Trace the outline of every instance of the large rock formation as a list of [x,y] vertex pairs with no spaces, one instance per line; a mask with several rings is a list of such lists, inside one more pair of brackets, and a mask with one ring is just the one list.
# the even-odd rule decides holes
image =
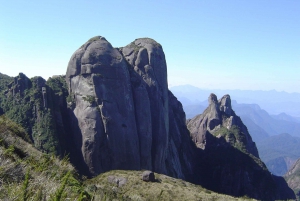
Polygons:
[[[82,46],[73,54],[68,66],[66,79],[71,97],[69,104],[74,115],[72,127],[75,135],[75,148],[82,153],[82,160],[77,162],[86,164],[85,169],[89,174],[96,175],[102,172],[113,169],[147,169],[184,178],[183,169],[183,164],[184,157],[178,157],[176,146],[181,146],[181,140],[189,138],[188,131],[182,134],[179,129],[174,131],[180,141],[175,143],[170,136],[170,127],[177,127],[177,122],[168,109],[179,102],[168,91],[166,61],[161,45],[149,38],[138,39],[123,48],[115,49],[104,37],[94,37]],[[174,102],[169,106],[169,99]],[[178,109],[183,113],[182,106]],[[181,116],[182,120],[185,121],[185,116]],[[185,171],[191,168],[185,167]],[[170,118],[172,123],[170,126]]]

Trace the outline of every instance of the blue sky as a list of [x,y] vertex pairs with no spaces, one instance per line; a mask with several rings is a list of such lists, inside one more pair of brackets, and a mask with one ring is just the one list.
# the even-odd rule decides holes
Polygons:
[[39,75],[46,79],[54,75],[65,74],[68,62],[74,51],[90,38],[97,35],[103,36],[116,47],[125,46],[137,38],[144,37],[150,37],[162,44],[167,60],[169,86],[188,84],[207,89],[231,89],[274,90],[300,93],[300,0],[253,0],[249,1],[233,0],[209,0],[203,1],[199,0],[173,1],[167,0],[137,1],[94,1],[90,0],[82,1],[36,1],[6,1],[0,0],[0,72],[12,76],[22,72],[31,77]]

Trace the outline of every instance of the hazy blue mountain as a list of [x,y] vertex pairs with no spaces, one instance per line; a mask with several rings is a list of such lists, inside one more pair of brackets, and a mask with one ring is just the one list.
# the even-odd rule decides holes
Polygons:
[[[300,136],[300,123],[295,120],[291,121],[292,120],[287,120],[281,119],[277,116],[279,118],[275,118],[272,116],[266,111],[260,108],[260,106],[256,104],[234,104],[233,107],[235,111],[243,120],[247,118],[251,119],[254,123],[268,133],[268,135],[272,136],[273,135],[277,135],[283,133],[288,133],[292,135],[293,136]],[[255,135],[253,134],[250,132],[251,135]],[[250,129],[250,124],[248,129]],[[248,127],[247,123],[246,124]]]
[[276,119],[281,120],[296,122],[300,122],[300,118],[298,117],[294,117],[287,114],[283,112],[284,113],[281,113],[277,115],[271,115],[272,117]]
[[202,113],[206,108],[205,106],[200,104],[196,105],[184,105],[183,103],[184,112],[185,110],[186,116],[187,118],[191,118],[197,115]]
[[[192,118],[197,114],[201,114],[204,109],[208,105],[207,98],[210,93],[215,93],[218,97],[228,93],[236,101],[232,101],[232,106],[237,115],[240,116],[245,123],[251,135],[254,139],[254,141],[259,141],[270,135],[277,135],[283,133],[288,133],[294,136],[300,136],[300,121],[298,117],[293,117],[292,113],[296,114],[299,109],[300,113],[300,104],[290,104],[287,102],[296,101],[300,101],[300,93],[294,93],[278,92],[274,90],[270,91],[261,91],[239,90],[205,90],[189,85],[184,85],[180,86],[171,87],[172,91],[182,103],[186,114],[187,118]],[[295,111],[289,113],[289,111],[295,109]],[[280,112],[275,112],[280,110],[284,110]],[[281,103],[285,103],[284,107]],[[269,110],[265,108],[269,108]]]
[[270,171],[274,174],[280,176],[284,175],[292,166],[300,156],[300,138],[298,137],[291,136],[290,134],[285,133],[278,135],[272,136],[261,141],[256,143],[261,158],[265,163]]
[[210,93],[215,93],[219,98],[225,94],[230,94],[232,100],[236,100],[240,103],[245,103],[250,104],[254,103],[259,105],[270,114],[276,115],[284,112],[289,115],[297,117],[300,117],[300,93],[295,93],[279,92],[275,90],[266,91],[258,90],[221,90],[201,89],[197,87],[189,85],[182,85],[178,86],[174,86],[169,89],[174,93],[177,98],[181,99],[181,97],[185,97],[191,102],[195,103],[200,102],[206,100]]
[[[249,132],[254,142],[256,142],[260,141],[269,137],[269,134],[262,128],[253,122],[250,117],[244,116],[240,116],[245,125],[246,125]],[[238,112],[237,115],[239,115]]]

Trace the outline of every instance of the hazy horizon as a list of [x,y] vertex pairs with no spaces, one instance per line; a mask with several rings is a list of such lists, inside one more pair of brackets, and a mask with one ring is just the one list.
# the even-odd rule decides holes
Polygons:
[[274,89],[265,89],[267,90],[261,89],[244,89],[234,88],[230,89],[226,88],[220,89],[222,88],[209,88],[199,87],[189,84],[179,84],[177,85],[168,85],[169,88],[177,87],[188,86],[195,87],[202,90],[215,90],[232,91],[238,91],[236,90],[245,91],[260,91],[267,92],[274,91],[280,93],[285,93],[292,94],[294,93],[299,94],[300,92],[288,92],[283,90],[281,91]]

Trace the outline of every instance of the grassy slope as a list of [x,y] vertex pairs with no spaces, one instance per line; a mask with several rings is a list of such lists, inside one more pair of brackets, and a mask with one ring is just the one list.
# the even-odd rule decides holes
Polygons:
[[[192,184],[188,182],[163,175],[155,173],[156,178],[157,182],[146,182],[142,181],[142,171],[134,171],[114,170],[102,174],[92,179],[85,181],[86,188],[90,194],[95,195],[95,200],[104,200],[108,197],[110,198],[114,198],[118,200],[138,200],[142,201],[153,200],[176,200],[180,201],[189,200],[235,200],[247,200],[247,198],[236,198],[226,195],[216,193],[203,188],[201,186]],[[119,186],[117,180],[121,181],[125,179],[126,183],[123,185]],[[114,177],[115,182],[111,182],[109,178],[111,178]]]
[[[54,156],[43,153],[38,150],[33,146],[24,129],[4,116],[0,116],[0,200],[92,200],[96,201],[101,200],[244,200],[244,198],[234,198],[230,196],[218,194],[182,180],[172,178],[164,175],[156,174],[158,182],[149,183],[141,181],[141,171],[125,171],[117,170],[104,173],[95,178],[87,180],[80,179],[72,165],[66,159],[60,160]],[[112,183],[108,182],[108,176],[113,176],[117,178],[122,177],[127,181],[124,185],[119,187],[116,183]]]
[[68,161],[69,160],[59,160],[58,158],[43,153],[34,148],[32,144],[26,141],[26,134],[23,128],[1,115],[0,120],[0,200],[64,200],[68,198],[71,200],[78,200],[81,193],[85,193],[80,181],[77,177],[76,171]]

